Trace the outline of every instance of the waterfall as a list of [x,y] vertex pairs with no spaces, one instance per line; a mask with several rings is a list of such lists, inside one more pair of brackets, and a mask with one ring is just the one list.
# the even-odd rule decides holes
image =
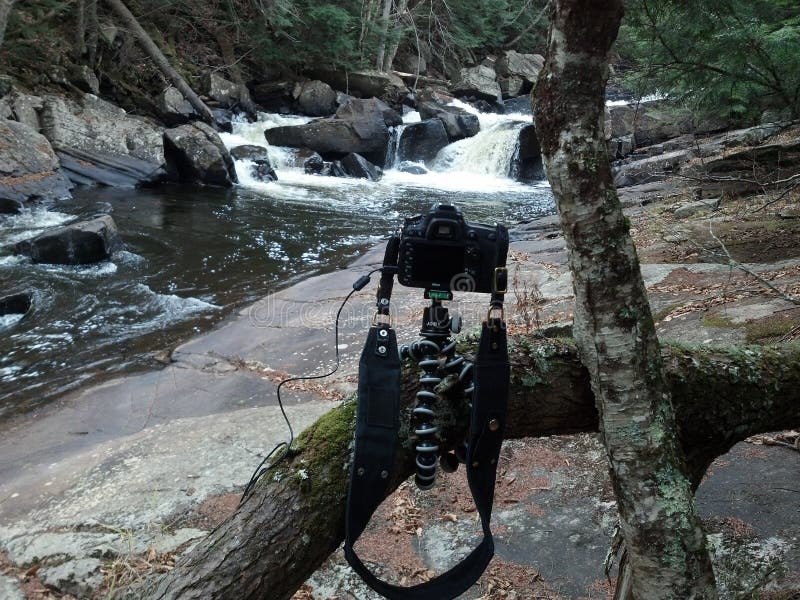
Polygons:
[[437,171],[462,171],[503,177],[508,176],[511,165],[519,140],[519,132],[526,124],[521,122],[508,120],[496,122],[472,137],[457,141],[445,147],[438,153],[433,168]]

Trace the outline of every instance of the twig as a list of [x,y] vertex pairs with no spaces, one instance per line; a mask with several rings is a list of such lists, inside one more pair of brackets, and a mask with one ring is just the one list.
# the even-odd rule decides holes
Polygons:
[[[779,289],[768,281],[733,258],[724,243],[716,236],[710,222],[709,224],[709,232],[712,238],[717,242],[724,252],[728,260],[729,266],[739,269],[757,280],[763,285],[774,292],[783,299],[798,305],[800,305],[800,300],[787,294]],[[708,250],[713,254],[720,256],[720,253]]]

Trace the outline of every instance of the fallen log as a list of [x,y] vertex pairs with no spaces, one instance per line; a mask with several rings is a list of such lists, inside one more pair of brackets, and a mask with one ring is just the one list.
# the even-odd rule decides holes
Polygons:
[[[128,592],[128,598],[167,599],[280,599],[289,598],[340,544],[344,535],[344,506],[356,403],[349,401],[330,411],[297,438],[291,458],[273,469],[260,483],[252,497],[164,576]],[[707,348],[665,346],[662,351],[667,382],[672,395],[681,444],[687,458],[688,474],[695,490],[710,463],[738,442],[754,434],[800,427],[800,346],[793,344],[779,347]],[[598,419],[586,369],[581,365],[572,340],[537,339],[518,336],[511,341],[512,379],[507,435],[508,439],[597,431]],[[469,413],[455,400],[441,411],[445,444],[451,446],[463,437]],[[406,431],[401,431],[401,446],[391,491],[413,472],[413,456]],[[415,394],[417,373],[414,365],[404,369],[403,398],[407,412]],[[468,355],[475,340],[469,340],[461,352]],[[463,398],[459,389],[446,398]]]

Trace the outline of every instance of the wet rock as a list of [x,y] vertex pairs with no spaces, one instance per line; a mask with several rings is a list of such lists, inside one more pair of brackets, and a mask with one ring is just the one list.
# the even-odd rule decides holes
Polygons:
[[321,173],[324,167],[324,159],[317,153],[307,149],[303,149],[297,152],[297,159],[303,167],[305,173],[310,174],[317,174]]
[[14,294],[3,297],[0,297],[0,316],[12,314],[27,314],[31,307],[32,303],[32,294],[26,292]]
[[516,78],[521,82],[520,87],[520,93],[526,93],[530,91],[537,80],[540,72],[544,65],[544,56],[537,54],[524,54],[511,50],[505,53],[505,55],[498,59],[495,65],[495,71],[499,77],[509,79]]
[[428,170],[423,166],[417,163],[409,161],[403,161],[398,165],[397,169],[402,172],[412,174],[422,175],[428,173]]
[[164,164],[164,156],[161,129],[144,118],[128,115],[124,110],[90,94],[86,94],[79,103],[57,96],[45,96],[40,116],[43,133],[57,152],[78,161],[79,167],[73,161],[67,174],[80,184],[92,183],[130,187],[132,179],[142,178],[135,183],[147,184],[160,177],[159,168]]
[[717,199],[712,199],[693,202],[685,204],[677,208],[674,212],[674,216],[677,218],[685,218],[713,211],[719,208],[721,198],[715,198]]
[[0,598],[7,600],[25,600],[25,598],[16,579],[4,575],[0,575]]
[[380,180],[383,174],[381,169],[368,161],[363,157],[355,153],[351,153],[340,160],[343,170],[351,177],[367,179],[372,181],[376,181]]
[[284,114],[291,112],[290,109],[293,103],[293,99],[291,95],[292,90],[292,86],[289,82],[283,81],[271,81],[257,84],[250,89],[253,100],[269,112],[274,112]]
[[177,181],[223,187],[231,187],[237,180],[233,159],[216,132],[205,123],[196,122],[167,130],[163,135],[164,151],[167,164],[167,170],[171,178]]
[[437,119],[429,119],[424,121],[408,125],[404,128],[399,143],[397,153],[399,160],[403,161],[424,162],[428,164],[432,163],[440,150],[451,142],[441,120]]
[[444,106],[431,102],[418,102],[418,109],[423,120],[435,118],[440,120],[444,126],[450,141],[455,141],[476,135],[480,129],[479,119],[476,115],[472,114],[461,108],[453,106]]
[[523,126],[520,131],[517,149],[512,159],[509,175],[518,180],[525,182],[535,181],[544,179],[545,175],[540,146],[534,124]]
[[59,161],[47,139],[43,136],[24,124],[9,120],[0,120],[0,197],[13,201],[23,202],[32,197],[48,200],[65,199],[70,197],[71,184],[59,166]]
[[252,144],[254,145],[243,145],[234,147],[230,151],[231,156],[236,160],[250,160],[254,161],[261,160],[269,160],[269,157],[267,148]]
[[268,159],[256,159],[251,169],[251,175],[255,180],[263,182],[278,181],[278,176]]
[[333,177],[339,177],[344,178],[349,177],[340,160],[336,160],[325,164],[320,174]]
[[214,123],[218,130],[223,132],[232,133],[232,125],[235,115],[233,109],[219,108],[211,108],[211,111]]
[[374,117],[368,120],[344,119],[323,119],[297,126],[288,126],[272,128],[265,131],[265,138],[271,145],[298,148],[308,148],[327,158],[333,158],[353,152],[360,154],[375,164],[384,165],[390,136],[389,130],[383,119]]
[[20,242],[15,245],[15,253],[29,256],[35,263],[78,265],[95,263],[108,259],[113,252],[122,247],[116,225],[111,217],[107,215],[92,220],[75,223],[43,233],[34,238]]
[[169,125],[177,125],[186,123],[198,115],[192,106],[184,97],[178,89],[173,86],[169,86],[159,95],[156,101],[157,108],[162,119]]
[[295,84],[293,94],[302,113],[311,116],[328,116],[334,114],[337,108],[337,94],[328,84],[318,80],[314,80]]
[[86,598],[91,597],[92,593],[100,587],[103,581],[103,576],[100,569],[102,564],[100,560],[92,558],[84,558],[63,563],[59,565],[40,569],[37,574],[46,585],[67,594],[80,598]]
[[490,102],[496,102],[501,100],[502,95],[500,87],[496,80],[496,73],[492,68],[482,65],[474,67],[461,69],[458,80],[454,83],[451,89],[452,93],[457,96],[470,96]]
[[0,197],[0,214],[18,214],[23,209],[23,205],[21,201],[8,198]]

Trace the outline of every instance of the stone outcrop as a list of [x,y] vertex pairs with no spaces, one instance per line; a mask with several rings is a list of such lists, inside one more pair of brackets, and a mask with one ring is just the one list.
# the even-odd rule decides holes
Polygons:
[[480,129],[480,125],[478,117],[461,108],[453,106],[444,106],[430,102],[419,102],[417,108],[423,121],[432,118],[439,119],[443,124],[447,133],[448,137],[451,142],[470,137],[476,135]]
[[440,150],[450,143],[449,137],[442,121],[438,119],[430,119],[407,125],[403,130],[397,149],[397,158],[401,161],[424,162],[427,166],[432,163]]
[[337,108],[337,94],[327,83],[317,80],[313,80],[295,84],[293,95],[301,112],[306,115],[313,116],[328,116],[334,114]]
[[169,125],[177,125],[185,123],[198,115],[190,103],[184,97],[178,89],[173,86],[169,86],[164,91],[160,93],[156,101],[156,106],[162,119]]
[[336,115],[332,118],[318,120],[302,125],[271,128],[265,131],[265,138],[271,145],[310,149],[318,153],[327,160],[336,160],[352,152],[359,154],[378,166],[384,166],[390,134],[388,126],[399,124],[402,120],[399,114],[381,101],[375,98],[365,100],[352,99],[338,109]]
[[499,85],[496,80],[496,73],[492,68],[482,65],[474,67],[461,69],[459,75],[458,80],[451,86],[451,92],[457,96],[462,96],[471,97],[484,100],[491,103],[501,101],[502,93]]
[[28,256],[36,263],[78,265],[95,263],[109,258],[113,252],[122,247],[116,225],[110,216],[106,215],[89,221],[78,222],[43,233],[34,238],[17,243],[14,248],[16,253]]
[[0,197],[4,198],[7,210],[13,210],[15,205],[31,199],[53,200],[69,198],[72,185],[60,168],[58,158],[46,138],[24,124],[9,120],[0,120]]
[[163,178],[161,167],[164,161],[161,129],[144,118],[128,115],[124,110],[90,94],[86,94],[79,103],[57,96],[47,96],[43,98],[43,107],[40,115],[42,131],[60,157],[69,177],[76,183],[83,184],[96,183],[105,185],[129,187],[134,185],[152,183]]
[[350,153],[343,158],[340,162],[342,167],[349,177],[367,179],[371,181],[375,181],[380,180],[383,174],[381,169],[358,154],[354,153]]
[[232,157],[214,129],[204,123],[197,122],[166,130],[163,135],[163,142],[168,174],[172,180],[187,183],[194,183],[228,188],[238,181]]

